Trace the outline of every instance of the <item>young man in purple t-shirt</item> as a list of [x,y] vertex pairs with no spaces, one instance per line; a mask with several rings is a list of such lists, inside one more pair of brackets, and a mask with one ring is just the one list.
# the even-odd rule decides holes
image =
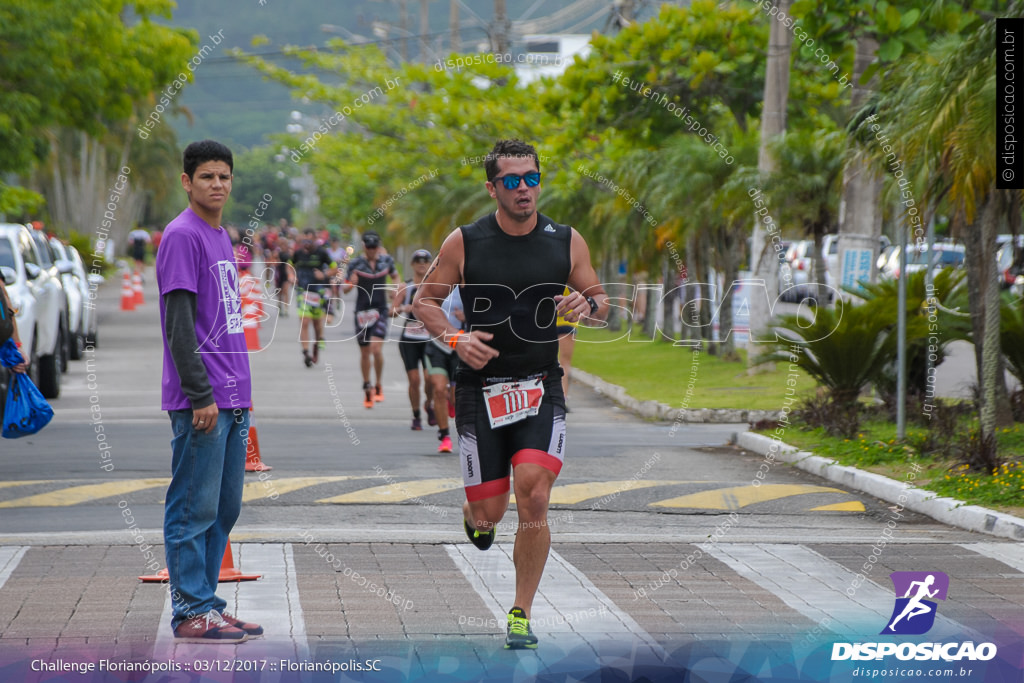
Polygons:
[[243,622],[223,612],[227,602],[215,594],[229,533],[240,514],[251,401],[250,371],[243,330],[237,271],[230,237],[219,223],[232,186],[233,157],[229,148],[212,140],[191,143],[184,152],[182,181],[190,206],[169,223],[164,232],[156,264],[164,348],[161,407],[169,413],[172,429],[172,478],[166,495],[164,529],[165,549],[173,607],[172,626],[177,642],[237,643],[264,633],[261,625]]

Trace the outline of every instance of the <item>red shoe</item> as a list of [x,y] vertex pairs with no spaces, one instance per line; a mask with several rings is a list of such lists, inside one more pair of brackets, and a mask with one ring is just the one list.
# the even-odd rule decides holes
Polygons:
[[367,381],[363,386],[365,396],[363,404],[365,408],[372,409],[374,404],[373,391],[371,386]]
[[244,630],[230,625],[215,609],[178,624],[174,631],[175,642],[205,643],[214,644],[236,644],[244,642],[249,636]]
[[452,441],[450,436],[445,435],[441,440],[438,450],[439,453],[452,453]]
[[245,632],[249,639],[263,636],[264,631],[262,626],[258,624],[247,622],[243,622],[232,615],[228,613],[224,612],[221,616],[228,624]]
[[448,412],[449,418],[454,419],[455,417],[455,407],[453,402],[449,401],[448,404]]

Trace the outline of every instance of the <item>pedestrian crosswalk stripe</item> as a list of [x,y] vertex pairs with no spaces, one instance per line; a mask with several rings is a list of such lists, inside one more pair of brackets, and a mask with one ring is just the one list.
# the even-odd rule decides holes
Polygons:
[[763,484],[759,486],[736,486],[699,492],[653,503],[651,505],[655,507],[689,508],[700,509],[733,510],[757,503],[775,500],[801,494],[831,492],[847,494],[847,492],[836,488],[811,485],[782,484]]
[[2,588],[15,569],[16,569],[28,549],[28,546],[9,546],[5,547],[0,547],[0,588]]
[[310,477],[301,477],[277,479],[272,477],[259,481],[253,481],[244,485],[242,502],[250,502],[267,498],[276,494],[283,494],[293,492],[297,490],[322,484],[353,479],[361,479],[366,477],[344,475],[344,476]]
[[996,560],[1014,568],[1020,572],[1024,572],[1024,544],[1018,543],[994,542],[979,542],[977,543],[959,544],[964,548],[971,551]]
[[[604,637],[632,638],[655,653],[663,654],[662,648],[630,615],[622,610],[584,574],[555,551],[551,549],[530,614],[531,629],[538,635],[567,634],[586,639],[587,634],[600,634]],[[511,544],[497,543],[488,553],[481,553],[468,544],[445,544],[444,548],[456,566],[493,615],[493,622],[477,615],[461,615],[485,619],[484,623],[493,623],[499,632],[505,629],[507,612],[514,604],[516,596],[515,566],[513,561]]]
[[170,481],[169,477],[137,480],[123,480],[76,486],[46,493],[33,495],[0,502],[0,508],[29,507],[56,507],[69,506],[104,498],[131,493],[149,488],[166,487]]
[[[777,544],[718,543],[706,549],[708,553],[742,576],[778,597],[786,604],[810,620],[838,634],[878,633],[886,624],[896,597],[891,587],[885,588],[802,545]],[[958,640],[974,639],[979,643],[980,634],[939,613],[928,638],[954,638]]]
[[860,512],[865,511],[864,505],[859,501],[848,501],[827,505],[823,505],[811,508],[810,511],[832,511],[855,512]]
[[397,503],[424,496],[454,490],[462,487],[462,480],[453,478],[419,480],[400,482],[393,482],[383,485],[360,490],[332,497],[320,499],[315,502],[319,503],[351,504],[370,503]]

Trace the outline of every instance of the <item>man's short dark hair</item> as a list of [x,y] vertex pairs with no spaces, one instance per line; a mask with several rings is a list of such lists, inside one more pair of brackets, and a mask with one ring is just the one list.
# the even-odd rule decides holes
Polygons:
[[491,151],[486,157],[484,167],[488,182],[492,182],[499,172],[498,161],[503,158],[529,157],[533,159],[538,171],[540,171],[540,163],[535,147],[518,139],[506,139],[497,141]]
[[224,161],[233,173],[233,155],[229,148],[219,142],[208,139],[188,144],[183,155],[183,167],[184,173],[193,179],[196,168],[203,163],[211,161]]

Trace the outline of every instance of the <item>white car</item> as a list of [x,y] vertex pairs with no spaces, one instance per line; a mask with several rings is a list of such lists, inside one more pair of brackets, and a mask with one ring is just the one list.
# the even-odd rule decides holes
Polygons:
[[16,319],[23,346],[22,351],[30,360],[30,376],[45,398],[58,398],[60,393],[63,355],[66,347],[66,298],[55,268],[51,269],[52,264],[43,267],[36,241],[30,229],[23,225],[11,224],[0,224],[0,265],[5,283],[11,282],[7,289],[17,310]]
[[86,344],[85,323],[85,306],[90,303],[88,296],[88,284],[84,275],[84,271],[80,274],[76,272],[74,259],[71,255],[70,247],[66,245],[57,237],[49,237],[50,246],[57,257],[56,263],[67,299],[68,314],[67,319],[69,358],[73,360],[78,360],[82,358]]
[[[948,267],[962,267],[965,255],[964,245],[945,242],[937,242],[932,245],[931,266],[933,275],[943,268]],[[925,270],[927,245],[919,246],[915,244],[910,244],[907,249],[908,261],[906,265],[906,272],[913,273]],[[897,245],[890,255],[884,271],[886,277],[898,279],[900,275],[900,249]]]
[[95,289],[103,280],[102,276],[89,273],[79,252],[75,247],[69,245],[68,250],[72,258],[75,272],[81,284],[84,303],[82,329],[86,344],[94,346],[98,343],[98,317],[95,305]]

